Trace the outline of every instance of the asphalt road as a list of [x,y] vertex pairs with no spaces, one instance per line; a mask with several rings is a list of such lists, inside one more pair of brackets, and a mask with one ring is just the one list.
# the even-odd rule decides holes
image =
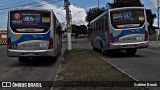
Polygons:
[[[45,61],[46,59],[46,58],[42,60],[41,58],[41,60],[37,59],[39,60],[35,60],[25,63],[19,63],[18,58],[14,57],[7,57],[6,48],[6,46],[4,45],[0,45],[0,81],[54,81],[55,77],[56,73],[57,75],[57,70],[62,59],[62,53],[59,57],[57,61],[58,62],[49,62]],[[35,88],[37,89],[34,90],[40,90],[39,89]],[[31,90],[32,90],[32,88],[28,89]],[[3,90],[7,90],[5,89],[3,88]],[[48,89],[44,89],[45,90],[48,90],[49,88]],[[0,90],[2,89],[1,87]],[[13,90],[15,89],[10,89]],[[22,89],[18,89],[21,90],[22,90]],[[40,89],[41,90],[44,90],[42,89]],[[17,88],[16,90],[18,90]],[[24,90],[24,87],[23,89]]]
[[[139,49],[136,54],[137,55],[131,56],[126,55],[124,52],[111,52],[104,55],[101,54],[100,51],[93,51],[90,42],[84,42],[86,43],[77,44],[73,45],[75,49],[76,48],[80,47],[88,49],[92,51],[99,56],[120,70],[128,75],[134,79],[138,81],[160,81],[160,42],[150,42],[150,47],[148,48],[143,49]],[[150,89],[156,90],[160,90],[160,88],[159,87],[153,88],[153,87]]]
[[[101,57],[105,59],[105,60],[113,65],[133,78],[139,81],[160,81],[160,43],[158,43],[154,42],[150,43],[150,47],[145,49],[141,49],[133,56],[127,56],[125,53],[121,52],[115,52],[111,54],[102,55],[99,51],[93,51],[90,42],[86,40],[82,41],[77,42],[79,43],[73,43],[72,46],[74,48],[88,49],[92,51]],[[19,63],[17,58],[9,57],[7,57],[6,52],[6,46],[2,45],[0,47],[0,81],[54,81],[57,70],[60,63],[62,59],[62,56],[60,56],[58,61],[54,63],[44,62],[44,60],[38,61],[37,63],[37,60],[32,62],[26,63]],[[151,89],[160,90],[160,88],[153,88]],[[63,51],[66,46],[64,44]]]

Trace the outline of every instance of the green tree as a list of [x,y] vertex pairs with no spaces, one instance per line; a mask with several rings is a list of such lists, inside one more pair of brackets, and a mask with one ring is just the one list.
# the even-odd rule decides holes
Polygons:
[[156,18],[156,14],[153,14],[151,10],[149,9],[146,10],[147,16],[147,20],[149,24],[149,34],[152,35],[150,34],[155,34],[156,32],[154,26],[153,28],[154,18]]
[[76,26],[78,25],[72,25],[72,32],[75,33],[76,33],[76,36],[77,38],[79,34],[83,34],[85,37],[85,34],[88,34],[88,31],[86,26],[84,25]]
[[89,11],[87,11],[86,21],[90,23],[91,21],[104,12],[106,10],[103,8],[90,8]]
[[140,7],[145,6],[139,1],[141,0],[115,0],[114,3],[108,3],[108,6],[112,8],[125,7],[138,6],[142,6]]

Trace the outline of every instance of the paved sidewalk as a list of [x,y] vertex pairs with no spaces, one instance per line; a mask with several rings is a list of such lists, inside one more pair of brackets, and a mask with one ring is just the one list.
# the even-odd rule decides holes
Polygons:
[[160,41],[156,42],[158,41],[149,41],[149,46],[152,47],[160,47]]
[[[75,39],[75,42],[72,42],[72,49],[76,48],[85,49],[92,49],[92,48],[91,44],[90,39],[86,38],[81,38],[83,39]],[[67,49],[67,42],[63,43],[64,47],[63,49]]]

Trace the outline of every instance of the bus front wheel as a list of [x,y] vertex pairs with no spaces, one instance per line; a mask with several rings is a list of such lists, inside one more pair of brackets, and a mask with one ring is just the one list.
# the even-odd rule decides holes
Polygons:
[[137,51],[137,49],[128,49],[127,51],[126,49],[126,54],[131,55],[135,55]]

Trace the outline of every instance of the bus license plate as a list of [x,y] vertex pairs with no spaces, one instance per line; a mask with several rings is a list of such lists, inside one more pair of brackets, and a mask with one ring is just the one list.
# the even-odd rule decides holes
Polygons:
[[26,53],[27,56],[34,56],[34,53]]
[[29,48],[35,47],[39,47],[39,44],[24,44],[23,47],[31,47]]

